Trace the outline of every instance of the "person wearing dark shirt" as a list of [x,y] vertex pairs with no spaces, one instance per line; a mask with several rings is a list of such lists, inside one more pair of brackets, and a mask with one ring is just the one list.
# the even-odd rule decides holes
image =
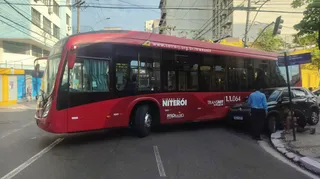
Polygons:
[[265,94],[264,94],[260,92],[261,90],[260,86],[258,86],[256,91],[250,94],[249,98],[248,99],[248,103],[251,109],[251,130],[253,138],[257,140],[261,140],[261,136],[260,136],[263,130],[264,123],[267,112],[267,102]]

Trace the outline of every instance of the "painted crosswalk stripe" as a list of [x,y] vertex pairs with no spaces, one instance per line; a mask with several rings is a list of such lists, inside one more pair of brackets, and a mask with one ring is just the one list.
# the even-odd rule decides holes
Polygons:
[[56,140],[48,146],[38,153],[16,168],[4,176],[0,178],[2,179],[10,179],[17,175],[19,173],[30,165],[42,156],[53,148],[60,143],[63,139],[64,138],[59,138]]

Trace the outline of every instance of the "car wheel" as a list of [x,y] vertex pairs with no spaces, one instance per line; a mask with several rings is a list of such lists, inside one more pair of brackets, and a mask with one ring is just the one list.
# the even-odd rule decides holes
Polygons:
[[145,137],[149,135],[151,130],[152,119],[151,108],[147,105],[142,105],[137,108],[137,109],[134,116],[134,121],[133,128],[135,132],[136,132],[139,137]]
[[318,124],[319,120],[319,112],[317,110],[313,109],[311,112],[311,115],[309,120],[308,121],[309,126],[310,125],[314,125]]
[[277,126],[276,117],[274,116],[269,116],[267,119],[267,129],[269,134],[271,134],[275,132],[276,132],[277,128]]

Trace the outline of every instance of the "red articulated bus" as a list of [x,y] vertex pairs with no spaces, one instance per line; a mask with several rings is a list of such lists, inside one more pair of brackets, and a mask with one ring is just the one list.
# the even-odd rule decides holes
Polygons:
[[226,117],[230,106],[243,100],[253,88],[254,81],[265,81],[267,87],[285,86],[285,81],[277,65],[277,58],[278,54],[255,50],[228,46],[157,34],[133,31],[100,31],[74,35],[60,40],[52,49],[49,55],[46,69],[44,73],[41,94],[38,100],[38,107],[35,117],[38,126],[46,131],[54,133],[68,133],[119,127],[132,127],[140,137],[148,136],[151,125],[162,124],[190,122],[220,119]]

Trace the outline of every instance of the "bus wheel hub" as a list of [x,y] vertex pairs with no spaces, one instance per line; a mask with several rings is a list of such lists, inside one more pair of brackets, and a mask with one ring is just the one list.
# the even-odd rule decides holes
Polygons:
[[147,112],[145,116],[145,120],[144,123],[145,121],[145,126],[149,128],[151,125],[152,118],[150,114],[148,113]]

